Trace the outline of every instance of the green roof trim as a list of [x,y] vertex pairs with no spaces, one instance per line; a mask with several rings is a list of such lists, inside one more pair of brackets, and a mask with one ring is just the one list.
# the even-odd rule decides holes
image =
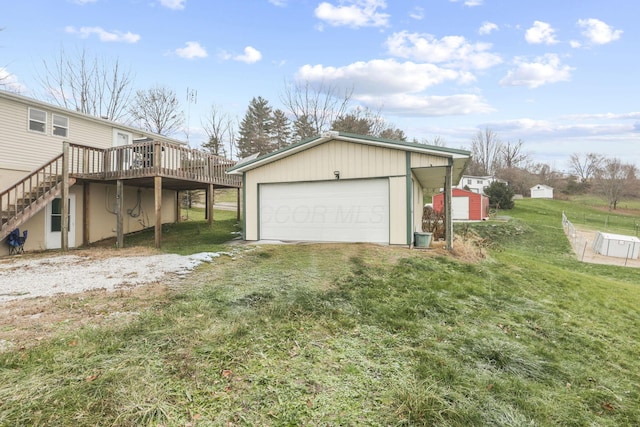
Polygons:
[[410,151],[430,151],[443,154],[447,157],[454,155],[466,157],[470,157],[471,153],[467,150],[455,149],[411,142],[407,142],[348,133],[331,131],[321,135],[316,136],[298,142],[270,153],[258,157],[249,161],[240,162],[231,168],[227,170],[227,173],[231,173],[257,163],[263,163],[267,160],[273,157],[279,157],[283,154],[290,151],[297,152],[297,149],[308,145],[315,146],[314,142],[321,140],[328,141],[332,139],[342,140],[349,139],[354,139],[362,141],[365,145],[368,141],[374,145],[382,144],[395,146],[399,149],[407,149]]

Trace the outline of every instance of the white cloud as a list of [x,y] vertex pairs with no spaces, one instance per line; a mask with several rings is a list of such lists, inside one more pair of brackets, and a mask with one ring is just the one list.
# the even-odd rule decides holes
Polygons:
[[392,59],[364,61],[357,62],[341,67],[335,67],[319,65],[304,65],[297,71],[297,78],[303,81],[331,83],[341,87],[355,87],[359,93],[379,95],[396,93],[401,92],[418,93],[432,86],[449,81],[467,82],[474,78],[467,73],[439,67],[432,64],[422,64],[411,62],[398,62]]
[[353,96],[356,100],[373,107],[382,106],[385,113],[409,116],[431,116],[462,115],[483,113],[487,113],[494,110],[477,95],[469,94],[462,94],[446,96],[426,96],[403,93],[383,96],[359,95]]
[[251,46],[248,46],[244,48],[243,54],[234,54],[229,52],[225,50],[220,50],[217,55],[219,59],[225,61],[229,60],[233,60],[250,64],[256,63],[262,59],[262,53],[256,49]]
[[135,43],[139,41],[141,37],[140,35],[129,32],[113,31],[111,32],[107,31],[100,27],[84,27],[76,28],[72,26],[68,26],[64,29],[66,33],[77,35],[82,38],[88,38],[93,34],[97,35],[101,42],[116,42]]
[[484,21],[478,31],[478,34],[483,35],[491,34],[490,33],[499,29],[498,25],[494,23],[488,21]]
[[580,19],[577,24],[579,27],[584,28],[583,35],[588,38],[590,42],[599,45],[606,44],[619,39],[624,31],[620,30],[615,30],[604,22],[597,19],[592,18],[590,19]]
[[20,93],[25,91],[26,87],[18,81],[18,78],[14,74],[10,73],[8,69],[4,67],[0,67],[0,88],[11,92]]
[[181,10],[185,8],[185,5],[187,0],[159,0],[159,3],[164,7],[175,10]]
[[528,62],[523,58],[515,58],[516,69],[509,71],[504,78],[500,80],[500,85],[505,86],[526,86],[530,88],[535,88],[547,84],[570,80],[572,68],[566,65],[562,65],[557,54],[547,54],[542,57],[538,57],[534,62]]
[[583,44],[576,40],[571,40],[569,43],[572,48],[580,48],[582,45]]
[[73,0],[73,2],[80,5],[84,5],[90,3],[94,3],[98,0]]
[[409,14],[409,16],[413,19],[418,20],[422,20],[424,17],[424,9],[421,7],[415,7]]
[[257,62],[261,60],[262,56],[261,52],[250,46],[244,48],[244,54],[234,56],[233,59],[237,61],[244,62],[248,64],[252,64]]
[[[470,7],[480,6],[483,4],[483,0],[465,0],[464,3],[465,6]],[[450,0],[450,2],[457,2],[460,0]]]
[[269,2],[270,3],[278,7],[285,7],[287,4],[287,0],[268,0]]
[[446,36],[437,40],[433,35],[402,32],[391,34],[386,43],[389,54],[402,58],[434,63],[443,63],[453,66],[466,69],[484,69],[489,68],[502,62],[500,56],[489,51],[493,45],[486,43],[469,43],[463,36]]
[[206,49],[197,42],[193,41],[189,41],[185,43],[185,47],[176,49],[174,53],[183,58],[188,59],[204,58],[208,56]]
[[379,12],[378,9],[385,9],[387,6],[385,0],[343,0],[338,7],[328,2],[321,2],[314,12],[317,18],[333,26],[347,26],[355,28],[362,27],[384,27],[388,26],[388,20],[390,15]]
[[550,24],[545,22],[539,21],[534,21],[533,26],[526,31],[525,36],[526,41],[531,44],[545,44],[549,45],[554,44],[558,42],[555,38],[555,31]]

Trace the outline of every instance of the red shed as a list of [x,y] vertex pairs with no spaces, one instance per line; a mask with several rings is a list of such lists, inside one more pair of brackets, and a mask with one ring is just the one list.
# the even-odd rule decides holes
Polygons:
[[[486,220],[489,216],[489,198],[484,195],[461,189],[452,188],[452,212],[453,220]],[[436,212],[440,212],[444,211],[444,193],[440,193],[433,196],[433,207]]]

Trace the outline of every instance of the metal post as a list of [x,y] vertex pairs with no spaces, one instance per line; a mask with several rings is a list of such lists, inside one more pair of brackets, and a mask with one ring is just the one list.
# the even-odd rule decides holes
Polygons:
[[445,183],[444,195],[445,197],[445,231],[446,249],[452,252],[453,248],[453,230],[452,207],[452,171],[453,169],[451,163],[452,163],[451,158],[449,164],[446,168]]

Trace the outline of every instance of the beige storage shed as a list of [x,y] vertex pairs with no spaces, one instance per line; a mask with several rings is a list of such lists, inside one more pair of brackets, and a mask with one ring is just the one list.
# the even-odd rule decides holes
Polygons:
[[[302,141],[270,154],[237,164],[227,173],[243,175],[243,236],[246,241],[265,240],[330,242],[367,242],[398,245],[412,245],[414,231],[421,231],[423,198],[423,189],[444,189],[450,195],[452,185],[458,182],[470,155],[468,151],[341,133],[331,131],[317,137]],[[448,244],[452,242],[449,232]]]

